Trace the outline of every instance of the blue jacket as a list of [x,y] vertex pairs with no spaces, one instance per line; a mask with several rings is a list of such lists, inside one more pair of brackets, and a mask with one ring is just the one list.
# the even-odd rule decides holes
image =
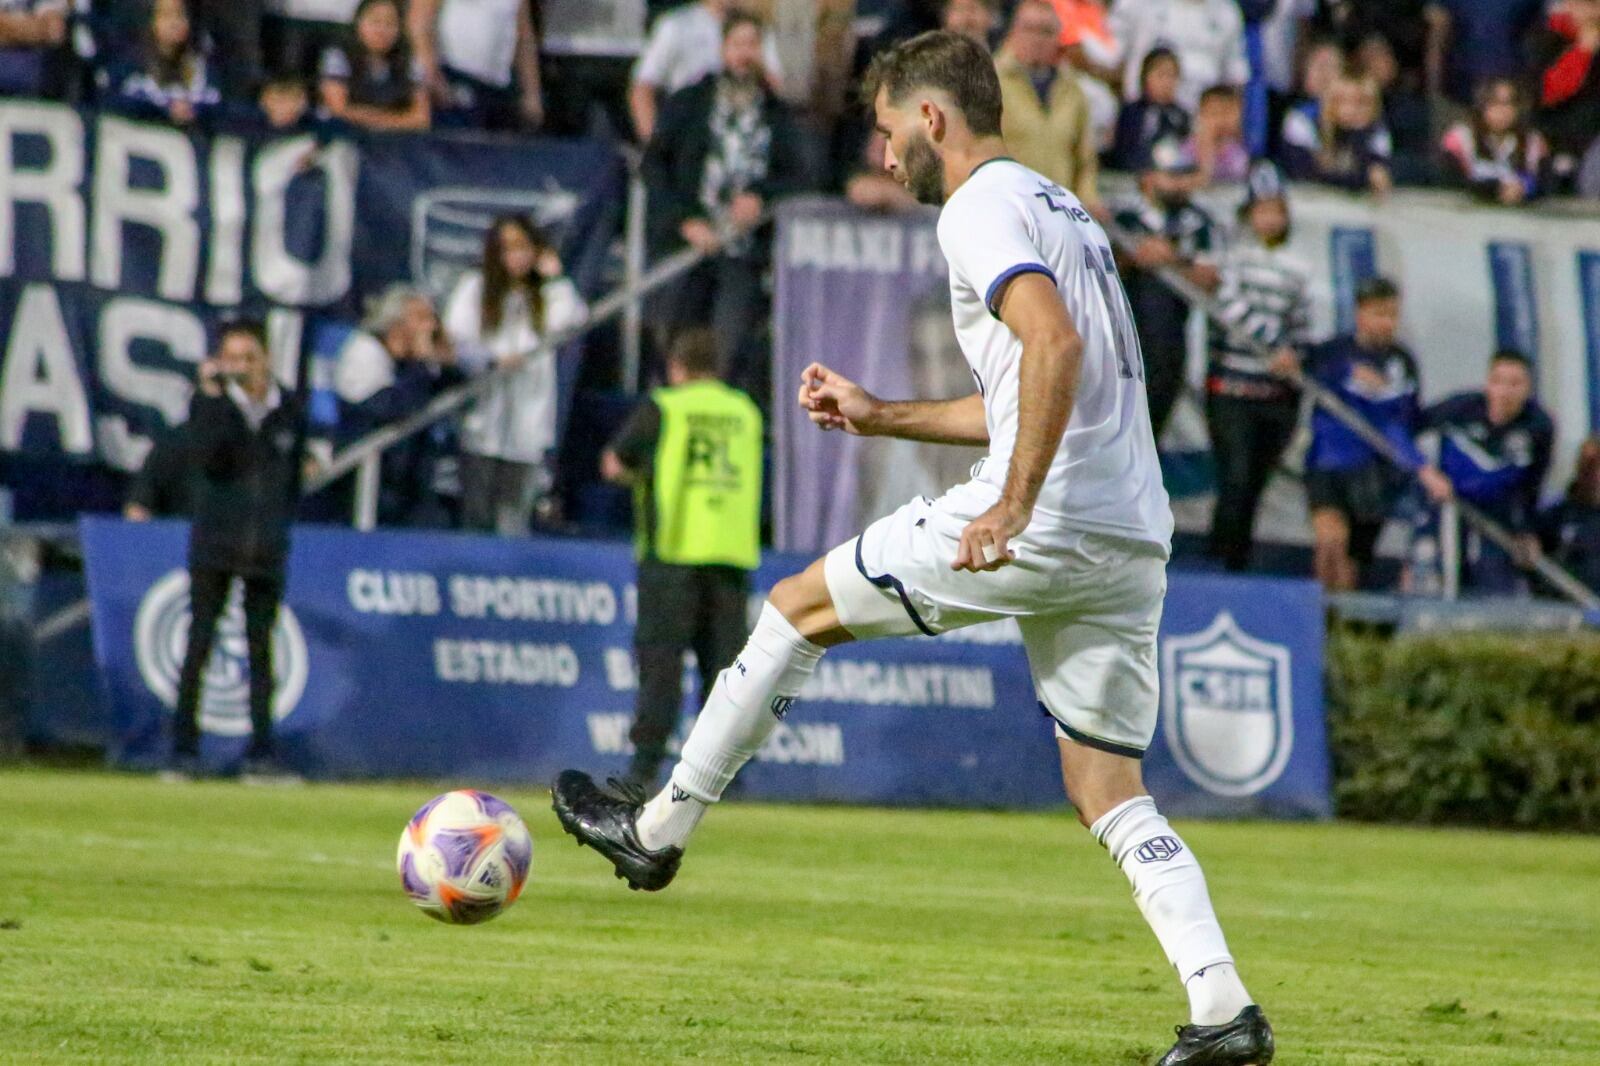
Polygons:
[[1481,391],[1456,394],[1429,407],[1421,416],[1422,431],[1415,459],[1434,463],[1451,481],[1458,495],[1519,532],[1533,528],[1540,492],[1550,461],[1554,435],[1553,422],[1536,402],[1530,400],[1517,417],[1503,426],[1493,426],[1488,417],[1487,399]]
[[[1374,352],[1360,347],[1353,336],[1340,336],[1311,349],[1307,367],[1312,377],[1335,394],[1409,455],[1414,453],[1413,438],[1419,422],[1419,378],[1415,359],[1409,351],[1398,345]],[[1354,471],[1382,461],[1367,443],[1319,407],[1312,416],[1312,440],[1306,459],[1307,471]],[[1386,386],[1370,394],[1357,386],[1353,372],[1359,363],[1371,367],[1386,378]]]

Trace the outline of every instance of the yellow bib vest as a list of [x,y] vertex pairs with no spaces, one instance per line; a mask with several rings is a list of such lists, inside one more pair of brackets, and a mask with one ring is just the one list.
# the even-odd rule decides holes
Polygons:
[[[761,497],[763,429],[760,411],[746,395],[715,380],[702,379],[650,393],[662,416],[650,482],[636,487],[635,509],[637,555],[676,565],[726,565],[752,570],[759,564],[759,528]],[[648,527],[653,511],[654,529]]]

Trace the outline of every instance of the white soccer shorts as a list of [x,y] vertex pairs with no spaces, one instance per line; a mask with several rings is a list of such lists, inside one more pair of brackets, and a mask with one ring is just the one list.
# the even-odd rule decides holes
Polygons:
[[1153,738],[1158,714],[1157,635],[1166,587],[1166,552],[1155,544],[1090,532],[1054,530],[1045,545],[1028,533],[1010,543],[1016,560],[996,571],[980,573],[951,570],[963,527],[987,507],[983,495],[961,485],[936,501],[922,496],[870,525],[860,536],[831,550],[825,558],[826,583],[841,624],[858,639],[941,633],[984,622],[1013,617],[1019,625],[1040,707],[1056,720],[1058,735],[1105,751],[1136,758],[1142,756]]

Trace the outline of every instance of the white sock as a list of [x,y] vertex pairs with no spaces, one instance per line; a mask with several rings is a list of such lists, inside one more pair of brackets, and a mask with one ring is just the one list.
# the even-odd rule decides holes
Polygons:
[[667,786],[646,804],[638,819],[639,837],[644,846],[655,851],[668,845],[682,847],[709,805],[718,801],[735,774],[761,747],[813,671],[824,649],[806,640],[770,602],[765,605],[756,626],[735,662],[721,672],[685,744]]
[[1210,901],[1203,873],[1193,854],[1170,827],[1149,796],[1140,796],[1122,803],[1095,822],[1090,831],[1105,846],[1132,883],[1135,900],[1189,993],[1192,1024],[1213,1025],[1229,1021],[1252,1002],[1240,981]]

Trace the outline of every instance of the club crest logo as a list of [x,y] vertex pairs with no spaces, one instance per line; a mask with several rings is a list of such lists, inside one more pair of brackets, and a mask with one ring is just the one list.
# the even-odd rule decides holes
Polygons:
[[771,702],[770,709],[778,721],[783,721],[796,698],[792,696],[774,696]]
[[[137,664],[146,687],[169,709],[175,709],[181,668],[188,643],[190,624],[189,574],[183,570],[174,570],[151,586],[141,603],[134,622],[134,645]],[[250,735],[248,696],[248,657],[241,584],[236,581],[216,631],[211,656],[205,669],[199,721],[203,732],[230,738]],[[298,705],[307,683],[309,660],[304,634],[290,607],[282,605],[272,637],[275,685],[273,712],[275,721],[287,717]]]
[[1256,639],[1243,631],[1229,612],[1224,611],[1202,632],[1166,639],[1162,649],[1163,720],[1166,740],[1183,772],[1201,787],[1222,796],[1248,796],[1258,793],[1278,779],[1286,768],[1293,746],[1290,657],[1287,647]]
[[1183,851],[1183,844],[1173,836],[1162,835],[1151,839],[1138,847],[1135,852],[1138,863],[1144,864],[1163,862],[1174,857]]

